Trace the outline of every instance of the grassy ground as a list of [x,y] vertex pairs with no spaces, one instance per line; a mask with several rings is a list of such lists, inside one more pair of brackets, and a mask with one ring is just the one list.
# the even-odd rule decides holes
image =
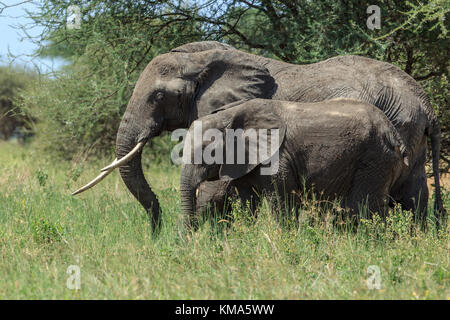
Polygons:
[[[316,208],[307,206],[301,214],[299,222],[291,221],[280,227],[268,213],[267,204],[262,209],[259,217],[255,222],[244,210],[234,209],[234,218],[220,223],[206,224],[196,233],[184,235],[177,223],[179,215],[178,168],[159,165],[149,166],[145,171],[160,200],[163,211],[163,228],[159,235],[152,235],[145,213],[124,187],[117,172],[92,190],[80,196],[72,197],[70,192],[95,176],[107,162],[92,162],[79,165],[59,162],[53,165],[48,159],[40,159],[38,150],[19,146],[13,143],[0,143],[0,299],[64,299],[68,298],[85,299],[297,299],[450,299],[449,232],[437,234],[432,227],[426,234],[415,227],[407,213],[395,210],[384,224],[379,221],[367,221],[355,232],[334,226],[330,221],[331,213],[319,220]],[[68,270],[69,265],[79,266],[81,273],[81,290],[67,289]],[[381,288],[370,290],[367,285],[368,267],[373,265],[379,267]],[[447,191],[444,195],[446,208],[450,210],[450,196]]]

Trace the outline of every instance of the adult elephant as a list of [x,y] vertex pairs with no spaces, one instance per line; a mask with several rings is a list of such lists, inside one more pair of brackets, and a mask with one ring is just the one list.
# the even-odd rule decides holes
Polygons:
[[129,190],[152,216],[155,223],[159,220],[160,207],[156,196],[147,183],[141,167],[141,151],[145,143],[165,130],[188,128],[193,121],[231,102],[259,98],[304,102],[316,102],[339,97],[357,99],[373,104],[384,112],[399,132],[407,147],[409,164],[391,190],[391,197],[407,209],[426,211],[428,195],[425,168],[427,137],[431,139],[436,196],[435,207],[440,213],[444,212],[440,195],[438,168],[440,141],[440,126],[426,94],[412,77],[391,64],[359,56],[340,56],[309,65],[294,65],[240,51],[228,45],[211,41],[186,44],[154,58],[140,75],[119,127],[116,144],[116,160],[104,169],[98,177],[74,193],[79,193],[93,186],[119,166],[122,179]]

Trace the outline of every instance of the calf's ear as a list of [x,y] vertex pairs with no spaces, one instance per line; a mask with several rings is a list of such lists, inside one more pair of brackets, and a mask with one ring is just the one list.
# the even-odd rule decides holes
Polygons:
[[[245,108],[248,104],[243,104],[232,118],[230,123],[227,128],[233,131],[225,130],[225,136],[226,140],[225,144],[224,161],[220,168],[219,175],[221,180],[232,180],[237,179],[249,173],[261,164],[273,159],[273,157],[277,157],[279,149],[285,138],[286,130],[286,124],[272,109],[270,105],[265,105],[260,99],[250,102],[251,106]],[[238,137],[232,139],[229,137],[232,131],[233,137]],[[230,156],[230,152],[233,152],[233,157]],[[229,142],[234,140],[234,144]],[[233,150],[229,150],[232,145]],[[243,142],[241,146],[238,145]]]

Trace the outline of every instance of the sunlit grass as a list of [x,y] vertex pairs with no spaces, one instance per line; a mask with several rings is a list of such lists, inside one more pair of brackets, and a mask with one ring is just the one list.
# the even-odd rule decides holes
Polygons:
[[[356,232],[338,222],[333,210],[319,214],[315,203],[307,203],[300,213],[299,220],[287,216],[281,225],[271,216],[270,204],[264,202],[256,219],[236,204],[231,215],[220,222],[204,223],[196,233],[185,233],[179,223],[180,213],[178,168],[163,164],[148,164],[145,173],[161,202],[163,225],[160,234],[153,235],[145,212],[128,192],[116,172],[92,190],[76,197],[71,196],[71,192],[98,174],[100,168],[112,159],[79,164],[61,162],[39,157],[40,151],[35,148],[24,148],[12,143],[0,143],[0,297],[6,299],[62,299],[66,298],[97,299],[327,299],[446,299],[450,297],[449,231],[438,233],[432,227],[425,233],[413,223],[409,213],[394,209],[385,221],[376,218],[362,221]],[[81,290],[71,290],[66,287],[67,269],[71,265],[78,265],[81,270]],[[368,278],[367,269],[371,264],[380,268],[381,290],[369,290],[366,284]],[[447,211],[450,206],[450,197],[448,191],[444,195]]]

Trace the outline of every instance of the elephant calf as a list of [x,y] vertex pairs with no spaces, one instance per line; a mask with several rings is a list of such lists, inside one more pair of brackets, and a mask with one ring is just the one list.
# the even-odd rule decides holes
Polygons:
[[[234,192],[244,203],[248,200],[255,203],[260,195],[274,196],[295,193],[301,195],[304,190],[314,193],[322,199],[340,199],[343,206],[349,208],[352,216],[358,212],[358,204],[367,204],[370,211],[383,213],[386,207],[390,190],[403,169],[408,165],[405,147],[398,133],[382,111],[367,103],[356,100],[340,98],[316,103],[300,103],[272,100],[256,99],[230,104],[211,114],[194,121],[189,130],[183,151],[184,155],[180,184],[181,191],[182,211],[192,219],[196,210],[213,201],[220,207],[223,203],[227,194]],[[238,137],[245,141],[240,147]],[[277,199],[282,202],[283,197]]]

